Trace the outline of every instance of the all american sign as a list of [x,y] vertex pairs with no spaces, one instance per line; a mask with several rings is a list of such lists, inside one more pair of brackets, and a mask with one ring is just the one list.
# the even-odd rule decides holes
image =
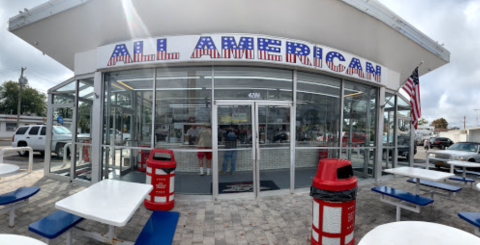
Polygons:
[[158,63],[166,63],[200,61],[221,61],[261,62],[307,67],[378,83],[382,83],[382,70],[386,71],[385,67],[346,52],[337,50],[324,46],[301,41],[274,37],[249,34],[206,34],[202,35],[174,36],[127,41],[99,47],[97,51],[97,69],[123,66]]

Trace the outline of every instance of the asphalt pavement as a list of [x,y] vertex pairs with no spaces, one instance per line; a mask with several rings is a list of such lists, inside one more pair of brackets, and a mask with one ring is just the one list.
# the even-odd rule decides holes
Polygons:
[[12,140],[11,136],[10,138],[8,138],[2,137],[4,138],[0,138],[0,147],[5,146],[11,146]]

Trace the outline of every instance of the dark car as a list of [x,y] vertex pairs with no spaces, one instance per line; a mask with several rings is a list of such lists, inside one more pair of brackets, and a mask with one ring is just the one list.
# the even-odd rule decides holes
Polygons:
[[447,147],[449,147],[455,143],[448,138],[444,137],[432,137],[428,140],[430,140],[430,147],[433,148],[437,148],[444,149]]
[[[410,136],[401,135],[397,138],[398,142],[397,148],[398,150],[398,157],[404,157],[408,161],[410,157],[409,151],[410,149]],[[387,159],[387,153],[389,158],[393,157],[394,152],[394,148],[383,148],[382,159]],[[383,143],[384,147],[391,146],[389,147],[394,146],[392,138],[392,135],[390,138],[390,142],[387,142],[387,135],[383,136]],[[417,143],[415,139],[414,142],[414,156],[417,152],[417,150],[415,146]],[[373,156],[373,149],[370,149],[370,158],[374,157]],[[370,145],[373,146],[373,144]]]

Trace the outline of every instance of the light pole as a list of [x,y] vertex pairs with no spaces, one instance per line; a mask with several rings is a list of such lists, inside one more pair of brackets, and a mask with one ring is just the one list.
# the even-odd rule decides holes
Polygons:
[[21,107],[22,91],[22,86],[28,84],[28,79],[24,77],[23,78],[23,73],[27,68],[25,67],[24,69],[22,66],[21,71],[21,75],[18,82],[19,82],[19,94],[17,110],[17,129],[19,126],[19,120]]

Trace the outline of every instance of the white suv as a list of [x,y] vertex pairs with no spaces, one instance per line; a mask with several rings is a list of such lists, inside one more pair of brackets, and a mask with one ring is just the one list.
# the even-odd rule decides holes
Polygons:
[[[12,147],[23,147],[27,146],[31,147],[33,151],[37,151],[44,155],[46,140],[46,125],[30,125],[28,126],[23,126],[18,128],[12,138]],[[64,152],[64,147],[66,143],[71,143],[72,139],[72,135],[70,130],[63,126],[53,126],[52,132],[51,151],[56,153],[57,157],[63,158]],[[24,151],[19,151],[18,154],[22,156],[26,155],[28,153]]]

